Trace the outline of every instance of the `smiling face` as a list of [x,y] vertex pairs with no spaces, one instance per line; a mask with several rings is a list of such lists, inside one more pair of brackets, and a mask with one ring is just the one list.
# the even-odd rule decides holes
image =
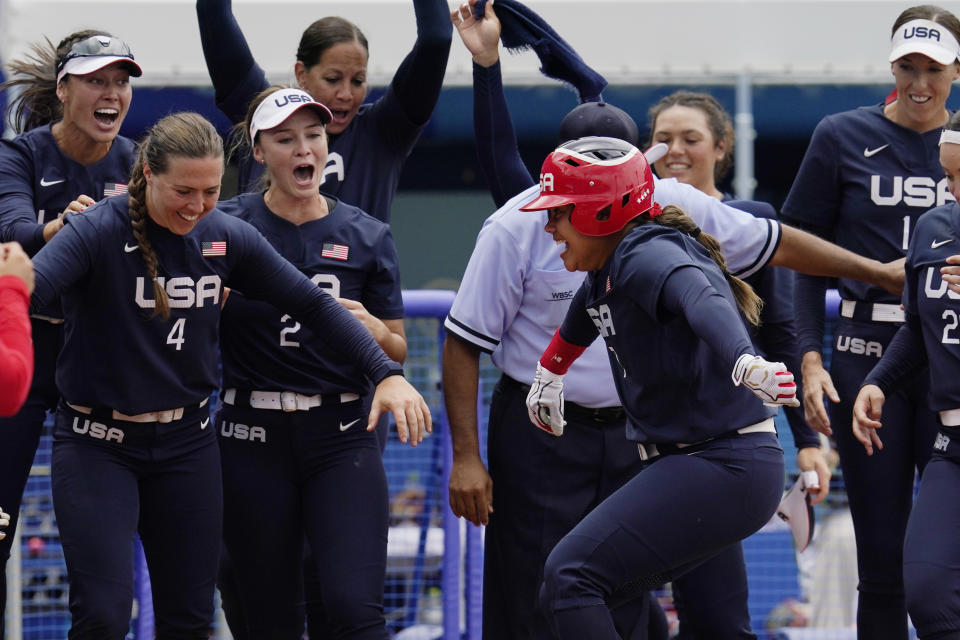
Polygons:
[[86,75],[69,75],[57,85],[57,96],[63,104],[63,118],[60,124],[73,135],[78,134],[93,143],[110,143],[118,135],[123,121],[127,114],[132,98],[132,89],[129,83],[129,70],[121,63],[115,63]]
[[901,125],[919,132],[924,132],[942,126],[947,116],[945,104],[950,93],[952,83],[960,74],[960,66],[955,62],[948,65],[943,65],[924,55],[917,53],[912,53],[898,59],[891,63],[891,70],[895,80],[898,97],[890,119]]
[[706,114],[699,108],[676,105],[663,110],[657,117],[653,125],[652,138],[654,142],[662,142],[668,145],[668,153],[653,166],[661,178],[675,178],[679,181],[693,186],[707,194],[717,197],[722,197],[715,184],[715,165],[725,156],[725,146],[723,142],[717,143],[708,123]]
[[299,60],[295,66],[295,74],[300,87],[331,110],[333,118],[327,127],[328,134],[337,135],[349,125],[362,104],[367,92],[367,68],[368,56],[367,51],[360,42],[353,40],[336,44],[324,51],[317,63],[308,68]]
[[565,268],[569,271],[593,271],[602,267],[613,252],[620,240],[623,232],[606,236],[587,236],[576,230],[570,221],[570,217],[575,205],[569,204],[547,210],[547,221],[544,230],[551,235],[558,245],[564,245],[561,255]]
[[146,201],[148,214],[155,223],[178,235],[186,235],[192,230],[200,219],[214,208],[218,199],[223,170],[223,158],[219,156],[196,158],[174,156],[169,159],[168,171],[161,173],[153,173],[148,164],[144,164],[143,170],[146,181]]
[[254,158],[266,166],[270,178],[271,190],[277,189],[295,198],[316,198],[327,157],[327,138],[320,115],[312,108],[301,108],[278,126],[258,133],[254,151]]

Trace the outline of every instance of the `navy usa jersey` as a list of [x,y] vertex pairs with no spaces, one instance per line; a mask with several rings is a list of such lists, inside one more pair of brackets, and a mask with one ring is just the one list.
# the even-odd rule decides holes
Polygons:
[[[886,262],[904,257],[918,217],[931,208],[952,201],[939,160],[938,147],[940,128],[921,134],[893,122],[884,116],[881,104],[827,116],[816,127],[806,154],[782,210],[782,217],[787,223],[806,229],[858,254]],[[898,303],[897,297],[874,285],[842,278],[837,285],[842,299],[872,302]]]
[[960,405],[960,311],[960,295],[949,290],[946,282],[941,279],[940,268],[946,265],[945,259],[960,252],[960,209],[955,202],[930,211],[919,219],[906,261],[906,275],[903,302],[906,312],[919,317],[930,374],[930,408],[936,411],[957,409]]
[[126,196],[105,199],[82,214],[69,216],[69,223],[35,256],[36,286],[31,306],[43,305],[62,295],[65,320],[64,345],[58,361],[56,382],[65,400],[78,405],[113,408],[130,415],[199,403],[218,385],[218,333],[223,287],[231,286],[284,307],[306,324],[321,330],[329,348],[354,358],[375,382],[400,369],[378,347],[364,327],[339,304],[282,258],[251,225],[215,209],[199,220],[189,235],[177,236],[147,219],[147,235],[159,259],[158,276],[170,299],[170,316],[166,321],[154,313],[153,287],[131,227]]
[[18,241],[31,257],[44,246],[42,234],[43,225],[57,218],[73,200],[83,193],[97,201],[107,196],[125,192],[130,173],[136,157],[135,144],[130,140],[118,135],[105,158],[89,166],[81,165],[62,152],[51,132],[51,124],[24,133],[11,140],[0,141],[0,241]]
[[[693,443],[759,422],[775,414],[777,409],[765,407],[746,387],[734,387],[730,376],[738,353],[730,355],[717,352],[692,329],[685,315],[668,313],[660,303],[664,283],[675,270],[692,266],[701,270],[714,289],[730,304],[732,316],[739,320],[722,330],[737,338],[742,354],[751,345],[735,300],[723,274],[704,248],[695,240],[678,231],[654,224],[644,224],[631,231],[621,242],[603,269],[589,273],[571,306],[571,312],[580,318],[565,318],[563,334],[572,328],[571,319],[582,327],[588,324],[605,340],[617,390],[628,417],[627,436],[632,441],[658,443]],[[583,321],[584,306],[590,321]],[[580,335],[572,341],[584,345]]]
[[[381,319],[398,319],[404,317],[396,249],[388,226],[352,206],[329,199],[330,211],[322,218],[297,225],[269,211],[261,193],[241,195],[220,204],[219,208],[252,224],[276,250],[316,284],[334,297],[343,297],[361,302],[370,314]],[[274,305],[249,298],[236,291],[231,291],[221,319],[221,346],[223,361],[223,387],[244,389],[289,390],[307,394],[352,392],[364,394],[367,390],[366,379],[356,363],[331,350],[324,339]]]

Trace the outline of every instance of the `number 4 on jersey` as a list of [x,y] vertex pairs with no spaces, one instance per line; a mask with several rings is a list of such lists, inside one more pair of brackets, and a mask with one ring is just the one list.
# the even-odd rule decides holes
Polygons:
[[185,341],[184,335],[186,318],[179,318],[174,323],[167,337],[166,343],[175,345],[176,350],[180,351]]

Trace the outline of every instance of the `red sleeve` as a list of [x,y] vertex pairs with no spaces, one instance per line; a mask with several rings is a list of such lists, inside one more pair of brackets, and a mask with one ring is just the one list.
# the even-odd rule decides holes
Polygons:
[[0,281],[0,416],[12,416],[18,411],[26,399],[32,381],[34,361],[30,320],[27,312],[30,298],[26,285],[21,279],[14,276],[1,276]]

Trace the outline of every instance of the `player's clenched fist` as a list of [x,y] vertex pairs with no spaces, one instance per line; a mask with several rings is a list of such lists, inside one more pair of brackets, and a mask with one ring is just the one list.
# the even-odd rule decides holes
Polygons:
[[389,411],[394,416],[400,441],[415,446],[422,442],[425,432],[432,432],[432,420],[430,410],[422,397],[406,379],[398,375],[392,375],[382,380],[375,388],[367,430],[371,431],[376,428],[377,420],[382,412]]
[[732,374],[733,381],[736,386],[742,384],[762,400],[766,406],[784,406],[799,407],[800,403],[796,397],[796,387],[793,374],[787,370],[785,365],[780,362],[769,362],[761,357],[743,353],[738,359],[734,367]]
[[563,376],[550,371],[538,363],[536,375],[526,399],[528,414],[533,424],[554,436],[562,436],[565,423],[564,418]]

